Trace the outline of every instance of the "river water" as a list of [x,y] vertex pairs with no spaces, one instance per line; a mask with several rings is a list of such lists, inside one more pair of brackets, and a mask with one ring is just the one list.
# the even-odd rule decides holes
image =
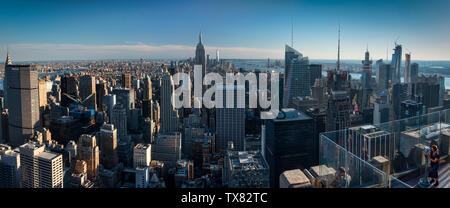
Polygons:
[[[61,75],[71,73],[75,73],[83,71],[85,71],[88,69],[79,69],[75,70],[66,70],[57,72],[49,73],[42,73],[37,76],[40,78],[44,77],[48,75],[52,77],[56,75]],[[3,79],[0,79],[0,89],[4,90],[3,89]]]

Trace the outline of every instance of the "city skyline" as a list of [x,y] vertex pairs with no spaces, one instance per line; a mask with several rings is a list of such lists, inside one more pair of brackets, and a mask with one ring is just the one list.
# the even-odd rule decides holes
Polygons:
[[282,59],[284,44],[291,44],[292,21],[294,25],[293,37],[295,49],[309,55],[309,59],[336,59],[337,47],[337,30],[341,24],[341,60],[360,60],[368,45],[372,60],[386,58],[386,52],[390,57],[395,41],[404,46],[405,52],[411,52],[411,60],[450,60],[450,46],[442,43],[450,41],[445,35],[450,31],[450,26],[439,20],[450,18],[445,12],[450,6],[450,2],[437,0],[432,2],[410,1],[385,1],[371,2],[349,1],[341,2],[329,0],[327,1],[311,1],[255,2],[251,1],[243,2],[232,1],[226,4],[206,1],[198,1],[190,2],[176,1],[168,3],[135,1],[126,3],[115,1],[106,3],[101,1],[30,2],[26,1],[8,1],[3,4],[5,12],[0,15],[0,23],[5,29],[0,34],[0,57],[4,57],[8,48],[16,61],[65,60],[122,59],[148,58],[153,59],[168,59],[193,57],[199,31],[203,32],[203,40],[207,54],[214,58],[216,49],[220,50],[221,58],[266,59]]
[[[374,2],[350,0],[332,0],[238,1],[174,0],[170,2],[77,0],[55,1],[3,0],[0,21],[0,58],[6,55],[0,65],[0,188],[120,188],[137,188],[202,189],[217,188],[260,189],[250,193],[246,191],[203,194],[177,192],[183,206],[213,205],[216,196],[219,204],[271,206],[278,203],[265,204],[275,196],[263,189],[300,188],[450,188],[450,44],[450,26],[444,21],[449,18],[450,1],[380,0]],[[175,199],[165,201],[158,197],[167,206]]]

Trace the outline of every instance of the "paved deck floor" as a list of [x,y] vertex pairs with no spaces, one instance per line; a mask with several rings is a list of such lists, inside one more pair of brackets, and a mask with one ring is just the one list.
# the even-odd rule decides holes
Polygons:
[[[440,166],[438,172],[439,180],[439,184],[437,188],[450,188],[450,163],[448,162],[444,164],[440,164]],[[419,180],[422,176],[418,177],[416,177],[404,182],[413,187],[417,185],[419,181]]]

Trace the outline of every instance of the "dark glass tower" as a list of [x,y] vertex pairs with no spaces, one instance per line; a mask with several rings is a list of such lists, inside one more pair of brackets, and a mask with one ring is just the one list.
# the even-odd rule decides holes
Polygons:
[[9,140],[12,146],[16,147],[24,144],[25,140],[29,138],[33,135],[35,129],[39,127],[39,105],[38,82],[38,73],[32,65],[13,65],[7,64],[5,71],[7,79],[5,89],[7,92],[7,106],[10,106],[9,110]]
[[401,60],[402,52],[402,46],[396,44],[394,49],[394,54],[392,54],[392,59],[391,63],[392,71],[392,83],[399,83],[400,81]]
[[279,177],[283,172],[287,170],[308,168],[314,164],[315,154],[318,154],[318,150],[316,149],[314,144],[315,126],[314,119],[303,113],[301,113],[294,109],[286,108],[281,110],[281,111],[277,118],[264,121],[263,130],[262,153],[269,165],[271,188],[279,188]]

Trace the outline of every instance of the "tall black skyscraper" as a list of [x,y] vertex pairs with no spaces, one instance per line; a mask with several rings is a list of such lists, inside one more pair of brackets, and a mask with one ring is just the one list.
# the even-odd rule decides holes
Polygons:
[[310,87],[314,86],[316,79],[321,78],[322,78],[322,65],[320,64],[310,64]]
[[308,168],[314,164],[314,155],[319,153],[314,144],[315,128],[314,119],[303,113],[301,113],[294,109],[287,108],[282,110],[276,119],[264,120],[264,124],[262,128],[263,139],[262,144],[262,153],[264,156],[270,167],[270,179],[271,187],[276,188],[278,187],[280,174],[287,170]]
[[35,129],[39,127],[39,105],[38,82],[38,73],[33,65],[19,65],[7,64],[5,70],[6,78],[5,89],[7,92],[7,106],[10,106],[9,111],[9,140],[12,146],[16,147],[24,144],[25,140],[29,138],[33,135]]

